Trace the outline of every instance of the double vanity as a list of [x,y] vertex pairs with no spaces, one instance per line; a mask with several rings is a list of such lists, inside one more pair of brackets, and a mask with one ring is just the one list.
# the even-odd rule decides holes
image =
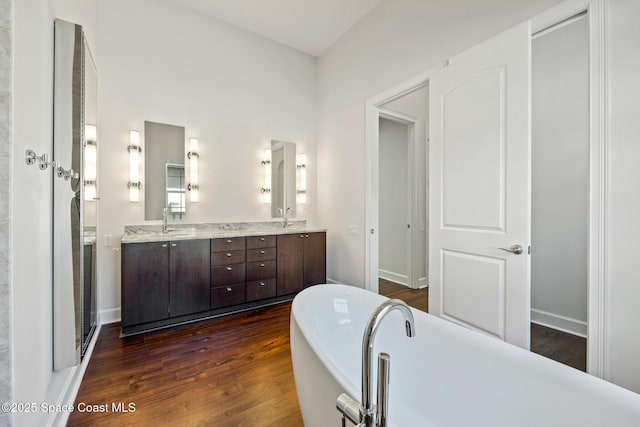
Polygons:
[[127,226],[121,244],[122,264],[121,277],[122,337],[185,323],[275,304],[292,299],[296,293],[309,286],[326,282],[326,230],[308,227],[304,221],[296,221],[286,228],[275,222],[256,223],[204,224],[183,227],[165,232],[158,226]]

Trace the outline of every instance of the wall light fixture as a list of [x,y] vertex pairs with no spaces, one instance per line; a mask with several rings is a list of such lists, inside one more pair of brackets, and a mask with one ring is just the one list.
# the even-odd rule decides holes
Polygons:
[[190,192],[190,202],[198,202],[199,200],[198,168],[198,162],[199,158],[198,149],[198,138],[190,138],[189,152],[187,153],[190,163],[190,181],[187,187]]
[[140,180],[139,164],[140,166],[140,154],[142,150],[140,146],[140,135],[138,131],[131,130],[129,134],[129,144],[128,148],[130,168],[128,185],[129,191],[129,200],[133,202],[138,202],[140,190],[142,187],[142,183]]
[[298,178],[297,195],[297,202],[301,204],[306,204],[307,200],[307,180],[306,165],[307,163],[306,154],[299,154],[297,161]]
[[264,184],[261,190],[263,197],[263,203],[271,203],[271,189],[272,185],[271,178],[272,173],[271,170],[271,149],[265,149],[262,164],[264,168]]
[[97,188],[96,184],[97,176],[97,130],[95,125],[85,125],[85,137],[84,160],[84,196],[85,201],[95,201],[97,197]]

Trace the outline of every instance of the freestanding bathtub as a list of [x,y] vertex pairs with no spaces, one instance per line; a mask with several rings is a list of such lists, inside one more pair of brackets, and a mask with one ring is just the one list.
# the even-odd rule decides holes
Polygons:
[[[391,355],[389,402],[389,425],[400,427],[454,426],[492,427],[551,426],[640,427],[640,395],[535,354],[459,326],[414,309],[416,337],[406,338],[401,314],[396,311],[390,313],[383,321],[376,335],[374,356],[383,350]],[[305,427],[322,427],[339,426],[341,419],[335,406],[338,395],[345,391],[359,402],[360,396],[362,335],[369,316],[386,298],[359,288],[343,285],[320,285],[305,289],[293,301],[290,326],[292,356],[296,387]],[[377,355],[374,359],[373,372],[377,372]]]

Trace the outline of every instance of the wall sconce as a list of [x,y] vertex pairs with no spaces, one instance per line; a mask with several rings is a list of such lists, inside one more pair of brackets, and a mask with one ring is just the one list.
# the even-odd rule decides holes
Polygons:
[[306,154],[299,154],[297,161],[298,178],[297,197],[297,202],[301,204],[306,204],[307,200],[306,192],[307,188],[306,164],[307,162],[306,158]]
[[198,166],[199,155],[197,151],[198,149],[198,138],[190,138],[190,142],[189,151],[187,155],[190,161],[190,181],[187,187],[190,192],[190,202],[199,202]]
[[84,187],[85,201],[95,201],[97,197],[97,188],[96,184],[97,176],[97,130],[95,125],[85,125],[85,138],[84,161]]
[[129,141],[130,143],[128,147],[130,167],[128,187],[129,189],[129,198],[131,202],[139,202],[139,193],[143,183],[140,180],[139,166],[140,160],[140,153],[142,150],[140,146],[140,136],[138,131],[130,131],[129,136]]
[[263,195],[263,203],[271,203],[271,185],[272,187],[271,178],[272,173],[271,170],[271,149],[265,149],[264,153],[264,157],[261,163],[264,168],[264,184],[260,191]]

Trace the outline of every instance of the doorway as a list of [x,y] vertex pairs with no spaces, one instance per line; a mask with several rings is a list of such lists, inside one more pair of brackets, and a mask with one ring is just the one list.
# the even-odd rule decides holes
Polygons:
[[532,38],[532,168],[531,195],[531,293],[532,351],[548,356],[581,370],[586,371],[589,255],[589,51],[588,16],[585,12],[534,34]]
[[384,100],[375,107],[376,133],[376,169],[375,185],[377,189],[377,202],[375,206],[377,224],[371,228],[377,230],[378,246],[376,257],[377,264],[373,269],[376,285],[375,291],[387,296],[402,299],[409,304],[424,311],[428,309],[427,275],[428,221],[427,154],[428,88],[425,83],[401,95]]

